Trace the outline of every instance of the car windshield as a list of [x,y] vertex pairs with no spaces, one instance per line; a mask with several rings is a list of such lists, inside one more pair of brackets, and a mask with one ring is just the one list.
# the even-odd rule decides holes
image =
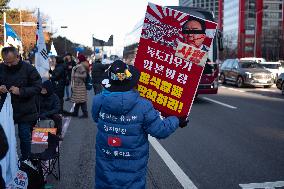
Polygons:
[[263,66],[258,63],[252,62],[244,62],[246,63],[241,63],[241,67],[244,68],[265,68]]
[[262,64],[265,68],[272,69],[277,69],[281,66],[278,64]]

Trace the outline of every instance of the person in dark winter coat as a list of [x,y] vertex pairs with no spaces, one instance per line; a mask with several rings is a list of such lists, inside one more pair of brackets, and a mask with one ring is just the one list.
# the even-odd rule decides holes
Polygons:
[[55,67],[53,71],[50,70],[51,78],[50,78],[53,85],[54,90],[55,94],[59,97],[61,106],[60,109],[60,113],[63,113],[64,97],[64,92],[66,81],[66,71],[63,58],[61,57],[56,57],[56,63]]
[[148,134],[159,139],[166,138],[176,130],[179,126],[183,127],[187,125],[187,121],[173,116],[161,119],[159,112],[155,110],[151,102],[146,99],[142,98],[134,88],[137,84],[140,74],[135,67],[126,65],[123,61],[118,60],[114,62],[109,70],[109,78],[102,81],[105,88],[101,94],[95,96],[93,100],[92,115],[95,122],[97,122],[98,132],[96,138],[96,148],[95,189],[105,188],[120,189],[132,188],[130,189],[141,189],[145,188],[146,182],[146,172],[149,155],[149,149]]
[[57,95],[54,93],[52,83],[48,80],[44,82],[43,82],[42,86],[41,95],[39,96],[38,103],[38,107],[39,117],[41,120],[48,119],[52,119],[54,122],[57,129],[57,134],[59,134],[60,136],[62,129],[62,119],[60,114],[60,107],[61,109],[60,101]]
[[[7,152],[8,152],[9,145],[8,144],[7,138],[3,129],[0,123],[0,161],[5,157]],[[1,165],[0,166],[0,189],[5,188],[5,184],[4,180],[2,176],[2,172]]]
[[73,66],[74,68],[76,66],[76,62],[72,59],[72,55],[71,53],[67,53],[64,58],[65,59],[66,71],[67,72],[66,79],[66,84],[65,88],[66,98],[65,100],[68,101],[70,100],[71,92],[71,77]]
[[92,72],[92,77],[94,93],[97,94],[99,94],[102,90],[102,80],[106,77],[107,73],[107,72],[104,71],[111,65],[107,64],[101,64],[103,63],[99,60],[97,60],[93,63]]
[[21,61],[19,61],[19,57],[17,49],[13,47],[6,47],[2,49],[2,56],[4,60],[4,63],[0,64],[0,90],[1,100],[4,100],[7,92],[11,92],[13,111],[14,121],[18,126],[18,132],[20,140],[20,147],[23,160],[24,159],[28,158],[31,151],[31,135],[30,131],[33,124],[37,121],[38,116],[35,99],[41,90],[41,78],[39,74],[35,68],[31,65]]

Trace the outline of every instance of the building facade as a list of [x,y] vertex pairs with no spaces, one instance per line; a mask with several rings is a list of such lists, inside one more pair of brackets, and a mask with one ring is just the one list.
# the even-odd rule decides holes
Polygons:
[[284,21],[283,17],[284,13],[284,0],[219,0],[222,1],[223,7],[222,13],[224,16],[222,21],[222,26],[224,37],[224,44],[227,57],[235,57],[239,58],[246,57],[263,57],[269,60],[275,60],[284,59],[284,32],[283,34],[284,26]]
[[218,19],[218,25],[220,30],[223,31],[224,40],[223,40],[225,49],[224,51],[225,57],[235,58],[250,57],[263,57],[269,60],[275,60],[284,59],[284,5],[284,0],[180,0],[180,6],[184,6],[201,7],[213,11]]
[[193,7],[197,7],[206,9],[214,12],[215,18],[218,18],[219,14],[219,0],[179,0],[179,4],[180,6]]

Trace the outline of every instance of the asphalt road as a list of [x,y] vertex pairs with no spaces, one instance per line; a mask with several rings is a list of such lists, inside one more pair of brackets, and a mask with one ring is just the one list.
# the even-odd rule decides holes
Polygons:
[[[242,188],[239,184],[259,183],[284,181],[284,96],[282,96],[280,91],[275,88],[268,89],[254,88],[250,88],[238,89],[229,85],[227,86],[220,86],[218,95],[200,95],[193,105],[190,116],[189,127],[182,129],[178,129],[175,133],[165,140],[159,141],[163,148],[168,152],[172,159],[193,183],[198,189],[233,189]],[[62,177],[60,182],[49,177],[49,181],[55,188],[62,189],[88,189],[94,188],[95,144],[95,137],[97,130],[95,125],[91,119],[84,119],[72,118],[61,146],[61,161]],[[173,168],[168,168],[164,160],[159,155],[155,149],[151,147],[148,167],[147,184],[148,188],[174,189],[179,188],[183,188],[181,183],[174,174],[177,174]],[[66,102],[66,108],[71,109],[71,104]],[[272,187],[276,183],[270,183]],[[91,99],[88,104],[91,105]]]

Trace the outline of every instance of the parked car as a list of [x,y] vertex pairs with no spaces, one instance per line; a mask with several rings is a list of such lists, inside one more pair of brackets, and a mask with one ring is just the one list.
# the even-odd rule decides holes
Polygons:
[[242,61],[253,61],[257,63],[263,63],[267,61],[263,58],[251,57],[246,57],[244,58],[239,59]]
[[284,95],[284,73],[281,73],[278,78],[276,82],[276,84],[277,88],[281,90],[282,91],[282,95]]
[[264,68],[272,73],[273,75],[274,82],[276,82],[277,79],[280,74],[284,72],[284,70],[281,66],[281,63],[279,62],[265,62],[261,63],[263,62],[259,63],[263,66],[264,66]]
[[242,87],[246,85],[255,86],[262,86],[266,88],[270,88],[273,84],[273,77],[272,73],[267,70],[260,64],[253,61],[247,61],[236,59],[228,59],[224,61],[225,62],[221,65],[221,69],[220,78],[221,83],[227,83],[225,82],[236,84],[238,88],[239,87]]

